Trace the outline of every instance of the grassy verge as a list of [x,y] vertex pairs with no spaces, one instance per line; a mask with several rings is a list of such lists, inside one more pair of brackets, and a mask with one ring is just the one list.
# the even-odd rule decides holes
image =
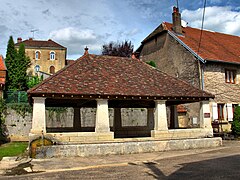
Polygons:
[[0,146],[0,159],[1,161],[2,157],[13,156],[17,156],[23,153],[26,149],[28,145],[28,142],[9,142],[11,143],[7,143]]

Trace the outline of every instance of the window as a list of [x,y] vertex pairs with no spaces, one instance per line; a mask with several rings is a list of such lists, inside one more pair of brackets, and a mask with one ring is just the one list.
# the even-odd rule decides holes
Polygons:
[[50,74],[54,74],[55,72],[55,67],[54,66],[50,66]]
[[234,70],[227,70],[226,68],[225,73],[225,82],[228,83],[235,84],[236,82],[236,71]]
[[234,114],[235,109],[238,105],[239,104],[232,104],[232,109]]
[[224,120],[224,104],[217,104],[218,112],[218,120]]
[[53,52],[50,52],[50,60],[55,60],[55,52],[51,51]]
[[36,51],[35,54],[35,59],[40,59],[41,56],[40,51]]

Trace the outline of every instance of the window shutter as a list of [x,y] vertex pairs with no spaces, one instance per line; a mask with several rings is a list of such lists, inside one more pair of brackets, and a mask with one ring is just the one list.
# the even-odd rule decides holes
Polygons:
[[233,121],[233,117],[232,104],[228,103],[230,104],[227,104],[227,113],[228,121]]
[[212,110],[213,120],[217,120],[218,118],[218,114],[217,103],[212,103]]
[[35,52],[33,50],[33,59],[35,59]]

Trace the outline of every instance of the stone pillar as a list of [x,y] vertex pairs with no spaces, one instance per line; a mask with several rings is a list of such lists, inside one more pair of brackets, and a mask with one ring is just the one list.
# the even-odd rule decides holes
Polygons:
[[73,125],[74,130],[76,130],[80,131],[81,127],[81,115],[80,108],[74,108],[74,112]]
[[161,131],[168,131],[167,117],[166,104],[165,105],[166,101],[164,100],[158,100],[156,101],[155,102],[154,122],[154,130]]
[[45,99],[47,98],[39,97],[33,97],[33,102],[34,102],[33,106],[33,110],[32,125],[31,133],[33,134],[37,134],[46,133],[46,124],[45,107]]
[[121,112],[121,108],[114,108],[114,124],[113,122],[114,131],[121,129],[122,125]]
[[153,130],[154,128],[154,108],[148,108],[147,111],[147,125],[150,130]]
[[110,132],[109,113],[108,115],[108,100],[104,99],[97,99],[97,104],[96,119],[95,132],[100,133],[105,133]]
[[202,101],[200,104],[200,126],[201,128],[212,129],[211,120],[211,116],[209,104],[209,101]]

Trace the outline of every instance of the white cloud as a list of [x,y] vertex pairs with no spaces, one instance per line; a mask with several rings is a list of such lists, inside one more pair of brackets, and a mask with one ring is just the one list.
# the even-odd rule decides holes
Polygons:
[[49,36],[50,38],[58,42],[68,48],[68,53],[75,57],[75,56],[83,54],[84,48],[86,46],[90,47],[89,48],[90,53],[98,54],[101,48],[102,42],[101,36],[96,35],[93,30],[87,29],[79,29],[72,27],[69,27],[65,28],[57,30],[51,32]]
[[[222,7],[215,6],[211,7],[206,7],[204,25],[204,29],[207,29],[219,32],[227,33],[228,34],[240,35],[240,30],[239,32],[240,26],[240,12],[234,11],[231,7],[227,6],[228,7]],[[191,27],[195,27],[199,28],[201,27],[202,19],[203,8],[200,8],[196,10],[183,10],[182,15],[183,19],[187,21]]]

